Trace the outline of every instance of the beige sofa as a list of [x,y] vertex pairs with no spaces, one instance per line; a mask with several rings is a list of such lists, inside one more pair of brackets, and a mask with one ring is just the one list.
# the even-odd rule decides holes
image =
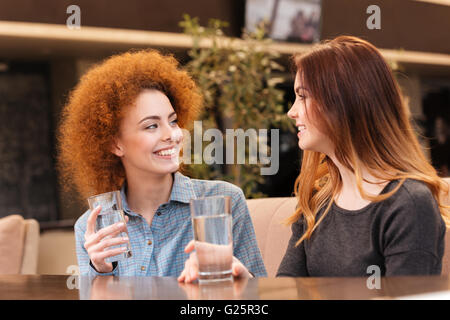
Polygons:
[[10,215],[0,219],[0,274],[32,274],[36,273],[38,259],[39,233],[39,223],[33,219],[25,219],[19,215]]
[[255,230],[257,240],[266,268],[269,277],[275,277],[277,269],[286,250],[288,242],[291,236],[291,228],[282,224],[282,221],[292,214],[295,210],[296,203],[296,198],[273,198],[251,199],[247,201],[250,213]]

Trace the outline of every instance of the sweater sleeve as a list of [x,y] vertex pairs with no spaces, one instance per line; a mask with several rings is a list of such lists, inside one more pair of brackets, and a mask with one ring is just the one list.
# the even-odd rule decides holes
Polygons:
[[299,246],[295,246],[296,242],[300,239],[303,234],[303,220],[300,220],[292,224],[291,231],[292,229],[292,235],[289,241],[287,249],[285,254],[278,269],[276,277],[303,277],[308,276],[306,265],[306,257],[304,245],[306,241],[303,241]]
[[440,274],[442,267],[442,260],[444,249],[444,238],[446,230],[445,224],[441,216],[437,203],[428,188],[422,185],[416,184],[414,188],[410,186],[406,189],[405,197],[396,205],[390,213],[390,218],[385,225],[383,238],[384,256],[385,260],[386,276],[413,275],[427,275]]
[[433,254],[429,252],[421,250],[409,251],[403,252],[390,255],[385,258],[386,276],[415,275],[439,275],[441,272],[441,264],[438,258]]

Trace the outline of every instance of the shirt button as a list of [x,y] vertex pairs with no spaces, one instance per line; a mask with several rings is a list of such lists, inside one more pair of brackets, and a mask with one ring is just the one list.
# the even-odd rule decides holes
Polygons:
[[145,271],[146,267],[145,269],[145,266],[141,266],[141,271]]
[[156,213],[158,217],[159,215],[160,217],[161,213],[159,211]]
[[152,243],[152,241],[150,240],[146,243],[149,245],[153,244]]

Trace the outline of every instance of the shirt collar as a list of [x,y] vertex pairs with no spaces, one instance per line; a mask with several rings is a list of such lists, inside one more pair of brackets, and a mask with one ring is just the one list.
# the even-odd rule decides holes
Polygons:
[[171,194],[169,201],[176,201],[184,203],[189,203],[191,199],[197,198],[195,193],[193,184],[190,178],[185,176],[177,171],[174,175],[174,181]]
[[[185,176],[179,172],[175,172],[173,176],[174,180],[170,197],[168,201],[176,201],[184,203],[189,203],[191,199],[197,198],[195,193],[193,184],[190,178]],[[125,180],[122,186],[120,191],[121,193],[123,210],[128,214],[133,214],[133,212],[129,209],[126,196],[126,191],[127,185]]]
[[129,209],[126,196],[126,186],[127,188],[126,180],[122,185],[120,192],[121,194],[122,202],[122,206],[125,213],[133,215],[134,213]]

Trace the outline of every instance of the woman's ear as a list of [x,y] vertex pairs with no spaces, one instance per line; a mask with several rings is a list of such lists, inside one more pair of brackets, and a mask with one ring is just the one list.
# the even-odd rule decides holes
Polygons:
[[114,154],[119,157],[121,157],[124,155],[123,148],[120,142],[116,137],[112,142],[110,151]]

